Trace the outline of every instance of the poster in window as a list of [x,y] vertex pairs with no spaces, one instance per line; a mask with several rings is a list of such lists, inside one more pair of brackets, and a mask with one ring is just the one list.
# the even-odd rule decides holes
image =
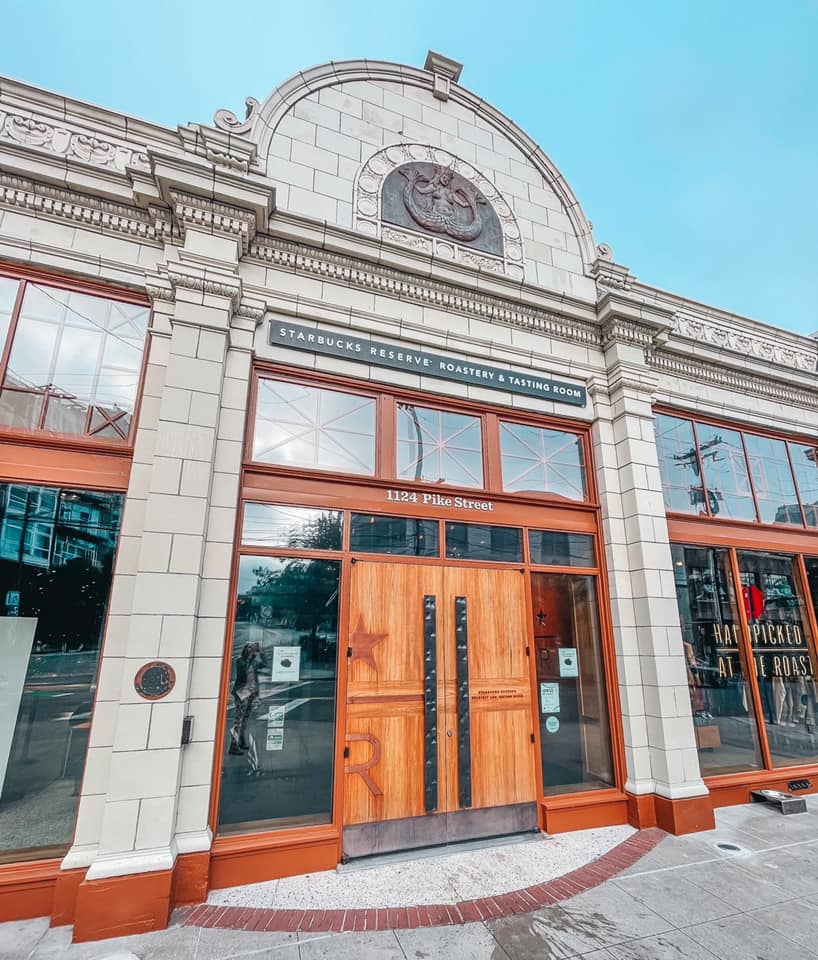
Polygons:
[[276,681],[298,681],[300,677],[300,662],[301,648],[297,646],[275,646],[273,655],[271,680]]
[[576,648],[563,648],[559,650],[559,667],[560,677],[565,678],[577,678],[579,674],[577,652]]
[[552,714],[560,712],[560,695],[559,684],[555,682],[540,682],[540,709],[543,714]]

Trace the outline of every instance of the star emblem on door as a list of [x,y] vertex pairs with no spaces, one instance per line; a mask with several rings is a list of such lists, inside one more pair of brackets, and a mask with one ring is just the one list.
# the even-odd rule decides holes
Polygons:
[[365,625],[362,615],[359,615],[354,631],[349,636],[349,650],[348,654],[350,663],[356,659],[361,660],[377,672],[377,667],[373,653],[374,647],[385,639],[389,634],[369,632]]

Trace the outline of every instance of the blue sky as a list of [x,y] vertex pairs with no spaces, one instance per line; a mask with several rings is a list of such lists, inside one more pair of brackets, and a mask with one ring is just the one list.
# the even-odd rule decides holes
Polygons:
[[509,115],[536,140],[560,168],[595,226],[595,238],[613,246],[615,258],[645,282],[803,333],[818,331],[818,1],[692,0],[674,4],[653,0],[532,0],[528,2],[337,2],[285,3],[148,0],[134,4],[92,0],[27,0],[4,8],[1,73],[161,123],[209,122],[219,106],[240,112],[247,94],[263,100],[274,86],[298,70],[327,60],[366,57],[421,65],[430,47],[464,62],[463,83]]

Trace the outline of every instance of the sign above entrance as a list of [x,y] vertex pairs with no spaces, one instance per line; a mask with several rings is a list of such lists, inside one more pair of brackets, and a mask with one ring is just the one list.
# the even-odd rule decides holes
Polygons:
[[387,501],[419,504],[424,506],[439,507],[446,507],[456,509],[490,512],[494,510],[494,502],[489,500],[482,500],[457,496],[448,496],[438,493],[419,493],[412,491],[396,489],[387,489],[386,494]]
[[587,401],[586,387],[555,380],[533,373],[524,374],[497,367],[452,358],[421,350],[366,338],[347,335],[335,330],[309,327],[273,319],[270,325],[269,340],[271,344],[402,370],[409,370],[430,376],[462,383],[466,383],[583,407]]

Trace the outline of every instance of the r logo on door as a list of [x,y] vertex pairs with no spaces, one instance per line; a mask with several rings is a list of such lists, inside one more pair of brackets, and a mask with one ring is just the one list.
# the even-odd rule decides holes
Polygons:
[[349,764],[345,765],[345,774],[358,774],[374,797],[383,796],[383,790],[375,783],[368,771],[380,762],[382,751],[381,743],[376,737],[370,734],[358,733],[348,733],[345,738],[346,742],[366,741],[372,745],[372,756],[365,763]]

